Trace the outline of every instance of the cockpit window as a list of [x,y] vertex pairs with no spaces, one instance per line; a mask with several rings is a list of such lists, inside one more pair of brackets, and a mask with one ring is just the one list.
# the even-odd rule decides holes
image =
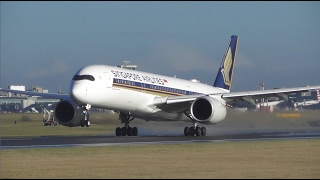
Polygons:
[[88,80],[93,81],[96,79],[91,75],[74,75],[73,79],[71,80],[83,80],[87,79]]

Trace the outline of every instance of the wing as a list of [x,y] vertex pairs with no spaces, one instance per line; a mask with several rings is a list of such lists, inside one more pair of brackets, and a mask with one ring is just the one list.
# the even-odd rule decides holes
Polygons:
[[19,94],[23,94],[33,96],[38,96],[46,98],[59,99],[71,99],[69,95],[70,94],[65,94],[49,93],[42,93],[30,91],[26,91],[16,90],[6,89],[0,88],[0,91],[15,93]]
[[273,97],[277,97],[282,99],[286,101],[288,101],[288,95],[295,93],[302,92],[307,92],[305,91],[320,89],[320,86],[308,86],[306,87],[286,88],[279,89],[263,90],[254,91],[240,92],[234,92],[223,94],[222,93],[222,98],[228,103],[230,104],[235,103],[241,101],[245,101],[253,105],[255,105],[255,99],[266,98]]
[[153,99],[152,105],[164,111],[169,112],[181,112],[189,110],[192,102],[196,99],[202,96],[220,96],[224,100],[225,100],[227,104],[233,104],[241,101],[245,101],[255,106],[255,99],[263,98],[276,97],[280,98],[287,101],[288,99],[288,95],[291,94],[301,92],[307,92],[305,91],[320,89],[320,86],[309,86],[307,87],[285,88],[279,89],[265,90],[253,91],[233,92],[229,93],[209,94],[187,95],[183,96],[179,96],[157,97]]

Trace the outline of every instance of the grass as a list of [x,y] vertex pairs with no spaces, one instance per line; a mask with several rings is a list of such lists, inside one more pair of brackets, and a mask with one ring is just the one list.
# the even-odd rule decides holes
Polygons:
[[187,144],[172,144],[128,146],[94,147],[52,148],[45,148],[6,150],[1,150],[1,178],[94,178],[126,178],[130,179],[145,178],[177,178],[181,179],[202,178],[283,178],[287,179],[294,178],[320,178],[320,139],[312,139],[310,140],[285,140],[242,142],[197,143]]
[[[23,113],[0,113],[0,134],[2,138],[30,137],[31,136],[69,136],[92,135],[101,135],[110,134],[114,135],[115,131],[115,128],[122,125],[118,119],[118,113],[110,114],[99,112],[91,112],[90,115],[91,125],[89,128],[85,127],[74,127],[70,128],[61,125],[57,126],[44,126],[43,119],[43,114]],[[320,125],[320,110],[309,110],[307,111],[286,111],[270,113],[252,112],[245,112],[229,111],[225,120],[211,127],[216,127],[217,129],[225,127],[227,128],[234,127],[239,129],[243,127],[246,128],[250,127],[255,128],[269,127],[273,129],[287,128],[290,127],[290,130],[297,129],[301,129],[302,126],[310,126],[309,123],[319,129]],[[133,123],[145,123],[144,121],[134,120]],[[171,126],[162,121],[161,126]],[[183,132],[183,124],[179,130],[179,131]],[[210,129],[210,126],[206,127]],[[16,121],[16,124],[13,122]]]
[[[124,146],[90,147],[56,148],[6,149],[0,151],[1,173],[1,179],[18,178],[73,178],[129,178],[184,178],[261,178],[320,178],[320,140],[315,138],[310,140],[287,140],[236,142],[175,144]],[[91,123],[90,128],[75,127],[71,128],[61,126],[44,126],[42,120],[44,114],[18,114],[0,114],[0,128],[1,138],[7,137],[50,136],[75,136],[86,135],[113,134],[116,127],[121,125],[116,114],[90,113]],[[225,121],[221,122],[221,128],[233,126],[240,129],[244,122],[248,123],[249,127],[260,128],[255,122],[263,122],[262,126],[270,125],[271,121],[277,122],[289,122],[293,129],[303,126],[309,126],[307,122],[314,122],[310,129],[319,129],[319,111],[280,112],[281,116],[271,113],[242,113],[230,111]],[[290,113],[299,113],[300,115],[290,115]],[[286,127],[289,123],[283,123],[282,125]],[[277,123],[278,127],[281,123]],[[288,116],[282,114],[289,114]]]
[[65,126],[60,125],[56,126],[44,126],[43,119],[43,114],[23,113],[8,113],[6,114],[0,114],[0,129],[1,137],[4,138],[28,137],[35,136],[69,136],[90,135],[107,134],[111,133],[114,134],[115,128],[120,125],[117,114],[93,113],[90,114],[91,124],[89,128],[85,127],[74,127],[70,128]]

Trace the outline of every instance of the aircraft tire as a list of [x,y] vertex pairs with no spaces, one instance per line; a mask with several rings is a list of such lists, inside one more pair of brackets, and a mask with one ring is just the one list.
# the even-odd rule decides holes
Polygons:
[[195,128],[194,127],[190,127],[189,130],[189,134],[190,136],[194,136],[195,134]]
[[131,135],[136,136],[138,135],[138,131],[137,127],[133,127],[132,130],[133,134]]
[[198,126],[195,130],[196,137],[197,136],[201,136],[201,128],[199,127]]
[[90,125],[90,121],[88,120],[87,119],[85,123],[86,127],[89,127]]
[[118,127],[117,126],[116,130],[115,134],[116,132],[116,136],[121,136],[121,129],[122,128]]
[[122,127],[121,131],[121,135],[124,136],[126,136],[127,132],[127,129],[124,127]]
[[184,134],[185,136],[189,136],[189,127],[185,127],[184,130]]
[[128,136],[132,136],[133,134],[133,130],[130,126],[129,128],[128,126],[127,133]]
[[83,121],[82,119],[80,123],[81,127],[84,127],[85,125],[84,119]]
[[201,134],[202,136],[206,136],[206,128],[205,127],[201,127]]

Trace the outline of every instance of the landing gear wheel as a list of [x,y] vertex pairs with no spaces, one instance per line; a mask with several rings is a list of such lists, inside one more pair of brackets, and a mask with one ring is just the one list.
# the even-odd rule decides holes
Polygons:
[[129,128],[128,126],[127,133],[128,136],[132,136],[133,134],[133,130],[130,126]]
[[90,125],[90,121],[88,120],[87,119],[85,123],[86,127],[89,127]]
[[83,127],[85,126],[85,120],[81,120],[80,124],[82,128]]
[[116,129],[116,136],[121,136],[121,129],[122,128],[118,127]]
[[138,135],[138,131],[137,127],[131,127],[130,128],[129,123],[135,118],[130,116],[130,112],[120,112],[119,115],[119,120],[121,120],[121,123],[124,123],[124,127],[117,127],[116,130],[116,136],[136,136]]
[[127,129],[124,127],[122,127],[121,131],[121,135],[124,136],[126,136],[127,132]]
[[195,131],[197,132],[195,132],[196,136],[200,136],[201,134],[201,128],[200,127],[196,127]]
[[190,136],[194,136],[195,134],[195,128],[194,127],[190,127],[189,130],[189,134]]
[[189,127],[185,127],[184,130],[184,134],[185,136],[189,136],[190,135],[189,131]]
[[137,127],[133,127],[132,129],[133,133],[133,136],[137,136],[138,135],[138,131]]
[[206,128],[205,127],[201,127],[201,134],[202,136],[206,136]]
[[206,136],[206,128],[204,127],[200,127],[196,124],[198,123],[195,123],[194,126],[190,127],[185,127],[184,130],[184,135],[187,136]]

